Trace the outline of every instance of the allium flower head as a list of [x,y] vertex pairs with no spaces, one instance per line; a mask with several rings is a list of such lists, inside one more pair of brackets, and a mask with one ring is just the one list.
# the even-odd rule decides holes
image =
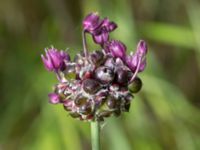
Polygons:
[[[53,48],[46,50],[46,56],[42,55],[42,59],[45,66],[48,71],[53,71],[57,74],[58,82],[54,87],[54,92],[49,94],[49,102],[53,104],[62,104],[64,108],[69,114],[71,116],[80,120],[93,121],[103,121],[105,118],[113,115],[118,116],[123,112],[128,112],[133,98],[133,94],[138,92],[142,86],[142,82],[138,75],[138,73],[144,70],[146,65],[146,60],[147,46],[145,42],[141,40],[138,44],[136,52],[130,55],[126,54],[126,46],[122,42],[115,40],[109,38],[109,34],[117,28],[116,23],[112,22],[108,18],[100,19],[97,13],[90,13],[83,21],[83,53],[78,53],[72,60],[66,51],[58,51],[57,49]],[[93,38],[94,42],[100,46],[100,49],[89,53],[87,49],[86,37],[85,39],[86,34],[90,34]]]

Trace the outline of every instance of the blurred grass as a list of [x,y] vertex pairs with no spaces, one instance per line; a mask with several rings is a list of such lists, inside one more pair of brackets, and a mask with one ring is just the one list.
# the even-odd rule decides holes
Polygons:
[[[51,90],[52,85],[56,83],[56,78],[50,73],[45,70],[41,61],[40,55],[45,47],[52,45],[60,49],[70,48],[70,53],[73,57],[77,52],[81,50],[81,21],[86,14],[92,11],[98,11],[100,15],[107,16],[112,20],[116,21],[119,27],[112,35],[112,37],[121,40],[127,45],[129,52],[135,49],[137,41],[141,38],[147,40],[149,45],[148,63],[147,70],[140,75],[144,83],[142,91],[133,98],[132,106],[130,112],[125,114],[118,118],[112,118],[107,120],[102,130],[102,148],[112,150],[129,150],[133,149],[142,150],[161,150],[165,149],[184,150],[195,150],[200,149],[200,123],[199,82],[200,70],[199,66],[200,62],[199,28],[200,4],[196,0],[188,1],[184,0],[180,1],[165,0],[156,2],[152,0],[131,1],[127,0],[122,1],[118,0],[112,0],[108,1],[104,0],[94,1],[86,0],[82,1],[62,0],[54,1],[50,0],[42,1],[29,1],[21,0],[20,3],[15,0],[0,1],[0,81],[1,85],[0,96],[0,149],[11,150],[35,150],[46,149],[50,150],[61,149],[73,150],[86,149],[91,149],[90,144],[90,131],[88,123],[74,120],[68,116],[61,106],[53,106],[48,103],[47,95]],[[97,47],[91,43],[91,38],[88,38],[91,49]]]

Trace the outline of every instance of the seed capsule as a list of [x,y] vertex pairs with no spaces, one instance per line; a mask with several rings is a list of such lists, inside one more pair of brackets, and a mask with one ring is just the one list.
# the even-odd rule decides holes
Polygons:
[[135,93],[139,92],[142,86],[142,82],[140,78],[138,77],[137,76],[131,84],[129,84],[128,88],[130,92]]
[[96,65],[98,66],[102,64],[104,61],[104,55],[102,51],[97,51],[93,52],[90,56],[91,61]]
[[86,93],[93,94],[97,92],[100,88],[100,86],[99,82],[92,79],[85,79],[83,82],[83,88]]
[[112,71],[113,70],[107,67],[102,67],[104,66],[97,68],[95,72],[95,75],[96,79],[100,81],[101,83],[106,84],[112,82],[114,78],[114,72]]

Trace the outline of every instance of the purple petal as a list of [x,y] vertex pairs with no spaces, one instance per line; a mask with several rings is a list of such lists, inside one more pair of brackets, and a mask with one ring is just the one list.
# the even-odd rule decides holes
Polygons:
[[129,68],[134,72],[136,69],[138,63],[139,57],[138,59],[138,55],[133,55],[129,56],[126,56],[126,63]]
[[117,24],[113,22],[111,22],[108,18],[104,18],[106,19],[103,19],[102,27],[105,27],[108,33],[109,32],[110,32],[116,29],[117,28]]
[[148,48],[146,42],[144,40],[140,40],[137,46],[137,51],[135,51],[143,56],[146,55]]
[[62,50],[60,52],[60,56],[61,56],[63,60],[70,61],[70,57],[68,53]]
[[146,66],[146,59],[145,59],[141,62],[139,70],[139,72],[145,71],[144,70]]
[[111,53],[114,57],[118,57],[124,59],[126,54],[126,47],[123,43],[119,41],[114,40],[110,42],[108,46],[108,48]]
[[62,62],[63,61],[61,56],[60,55],[60,54],[57,50],[51,49],[48,51],[48,53],[51,58],[53,64],[55,68],[59,68]]
[[97,13],[89,13],[91,14],[87,15],[83,21],[83,26],[84,30],[90,32],[94,30],[99,26],[100,22],[100,18]]
[[48,93],[49,101],[50,103],[55,104],[59,103],[60,102],[59,95],[55,93],[50,93],[49,95]]
[[93,35],[93,39],[95,43],[102,45],[108,41],[109,40],[109,36],[108,32],[104,31],[100,34],[98,35]]
[[52,64],[51,60],[47,54],[47,58],[46,59],[44,55],[41,55],[42,60],[46,69],[49,71],[53,71],[54,68]]
[[46,56],[46,58],[43,54],[42,56],[41,54],[42,60],[43,61],[45,66],[48,71],[56,71],[63,68],[64,60],[66,60],[64,59],[69,60],[69,55],[66,53],[62,51],[58,51],[57,49],[51,48],[52,49],[45,50]]
[[127,65],[131,70],[133,72],[135,72],[136,68],[139,67],[139,70],[138,71],[140,72],[144,70],[146,66],[146,60],[145,56],[147,52],[148,48],[147,49],[147,44],[144,42],[146,41],[140,40],[137,47],[137,50],[134,55],[128,56],[127,55],[125,61]]

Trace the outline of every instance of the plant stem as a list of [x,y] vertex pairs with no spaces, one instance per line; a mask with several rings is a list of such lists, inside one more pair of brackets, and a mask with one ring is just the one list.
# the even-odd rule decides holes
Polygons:
[[82,31],[82,36],[83,44],[83,48],[84,54],[86,58],[88,57],[88,53],[86,40],[86,36],[85,33],[86,35],[85,31]]
[[100,125],[98,121],[92,121],[91,124],[91,138],[92,146],[92,150],[100,150]]

